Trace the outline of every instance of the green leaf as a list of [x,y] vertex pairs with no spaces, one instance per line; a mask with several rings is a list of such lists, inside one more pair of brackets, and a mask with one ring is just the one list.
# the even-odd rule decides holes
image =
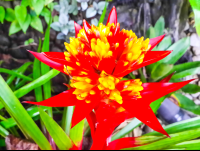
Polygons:
[[193,10],[195,17],[195,24],[198,35],[200,35],[200,1],[198,0],[189,0],[190,3],[193,9]]
[[199,139],[197,140],[188,141],[180,143],[179,143],[175,145],[173,145],[167,148],[168,149],[172,149],[176,148],[177,149],[192,150],[199,150],[200,146],[200,140]]
[[3,25],[4,21],[5,15],[5,10],[3,6],[0,6],[0,21]]
[[178,79],[188,76],[194,75],[200,72],[200,67],[196,67],[198,68],[193,68],[180,72],[177,73],[173,75],[171,79],[174,80],[174,79]]
[[172,53],[163,59],[159,61],[159,63],[163,63],[172,64],[176,63],[188,49],[190,46],[190,38],[188,37],[184,38],[182,38],[182,39],[175,43],[170,47],[169,46],[168,50],[173,50]]
[[44,17],[47,24],[49,24],[51,16],[51,12],[46,8],[43,8],[42,13],[41,11],[41,16],[43,16]]
[[4,104],[5,108],[8,112],[12,118],[14,118],[18,125],[21,130],[26,137],[35,141],[41,149],[45,149],[50,150],[51,148],[50,144],[49,143],[45,137],[35,123],[28,114],[20,102],[13,93],[9,87],[0,75],[0,97],[1,97],[0,101]]
[[5,137],[9,135],[9,132],[4,128],[0,125],[0,136]]
[[81,143],[82,145],[83,138],[83,134],[84,124],[84,120],[83,120],[76,125],[70,130],[70,137],[71,139],[77,147],[80,147]]
[[151,38],[149,39],[154,38],[156,37],[156,33],[154,28],[151,26],[150,26],[146,33],[146,38]]
[[196,92],[200,92],[200,87],[198,85],[194,84],[188,84],[182,88],[182,91],[186,93],[193,94],[198,93]]
[[71,123],[73,113],[74,109],[74,107],[72,106],[68,106],[70,107],[65,107],[64,110],[62,120],[62,127],[65,132],[68,136],[70,135]]
[[[26,71],[26,69],[33,63],[31,62],[27,62],[25,63],[14,72],[16,72],[22,74]],[[6,82],[9,86],[12,82],[17,76],[15,75],[13,75],[9,77]]]
[[71,148],[72,148],[73,144],[72,146],[72,141],[70,139],[65,133],[62,129],[52,118],[48,116],[48,114],[43,111],[43,110],[39,108],[40,115],[42,120],[43,121],[46,128],[49,133],[60,150],[67,150]]
[[5,139],[0,139],[0,147],[5,147],[6,146],[5,141]]
[[5,19],[6,20],[10,22],[14,21],[15,19],[15,14],[14,10],[10,8],[6,8],[6,12]]
[[16,33],[21,30],[21,28],[17,20],[14,20],[11,24],[9,31],[9,36]]
[[103,23],[106,13],[107,8],[109,3],[107,2],[106,2],[104,7],[103,12],[99,20],[98,25],[98,27],[100,23]]
[[154,27],[155,31],[155,36],[157,37],[163,35],[165,26],[165,21],[163,16],[161,16],[156,23]]
[[171,71],[173,67],[173,65],[167,64],[162,64],[164,63],[160,64],[155,68],[153,69],[151,74],[151,78],[155,81],[161,78]]
[[[16,121],[12,118],[9,118],[5,121],[1,121],[0,124],[1,125],[6,129],[12,128],[13,127],[17,125]],[[37,106],[33,106],[29,108],[28,107],[27,111],[30,117],[35,118],[39,116],[39,111]],[[45,112],[48,108],[49,107],[42,106],[41,105],[41,110],[42,108]]]
[[178,100],[180,107],[186,110],[190,111],[195,114],[200,115],[200,106],[196,105],[193,100],[191,100],[185,96],[179,93],[175,93],[171,96],[173,96]]
[[25,26],[23,26],[26,20],[27,14],[27,10],[25,6],[21,6],[17,5],[15,8],[15,15],[17,20],[19,24],[23,31],[23,27]]
[[0,74],[1,72],[5,73],[17,76],[18,77],[19,77],[28,81],[32,81],[32,78],[28,77],[29,76],[25,76],[22,74],[18,73],[11,70],[6,69],[4,68],[0,68]]
[[42,23],[40,19],[41,18],[36,17],[38,16],[33,16],[35,17],[32,17],[31,22],[31,27],[32,27],[42,33],[43,33],[43,28]]
[[164,38],[157,47],[156,50],[166,50],[171,46],[172,42],[171,38],[172,37],[168,36]]
[[[48,27],[45,33],[45,36],[42,48],[42,52],[49,52],[49,48],[50,36],[50,26],[51,22],[50,24],[49,22]],[[51,81],[46,82],[43,86],[44,96],[44,98],[45,100],[51,97]],[[47,65],[43,63],[41,63],[41,75],[43,75],[49,72],[50,71],[50,67]],[[53,117],[52,112],[52,108],[49,108],[48,113],[50,117]]]
[[[171,134],[179,132],[183,132],[183,131],[195,129],[200,127],[200,117],[196,117],[191,119],[190,119],[179,122],[174,123],[166,126],[164,127],[165,131],[169,134]],[[164,135],[158,132],[155,131],[145,134],[145,136],[160,136]]]
[[45,0],[38,0],[34,1],[32,0],[32,5],[38,17],[42,11],[45,4]]
[[26,7],[30,5],[29,4],[31,3],[31,0],[22,0],[21,3],[21,5]]
[[23,28],[22,29],[25,34],[31,22],[31,17],[28,13],[27,16],[25,20],[23,26],[22,24]]
[[[33,66],[33,78],[34,80],[38,79],[41,75],[41,62],[36,58],[35,58]],[[42,89],[42,87],[40,86],[36,88],[35,87],[35,91],[34,89],[35,93],[36,101],[39,102],[43,100]],[[39,39],[39,44],[37,52],[40,53],[41,51],[41,47],[42,43],[40,37]]]
[[191,130],[178,133],[174,134],[170,134],[171,138],[167,138],[162,140],[156,141],[158,142],[153,142],[153,143],[142,146],[132,148],[128,148],[128,150],[156,150],[164,149],[172,145],[174,145],[178,143],[182,143],[181,142],[189,140],[194,139],[200,136],[200,129],[194,129],[196,130]]
[[45,5],[47,5],[53,2],[53,0],[45,0]]
[[17,98],[20,98],[28,93],[34,89],[44,84],[54,77],[60,73],[60,72],[54,69],[51,70],[47,73],[39,78],[31,82],[23,87],[19,89],[14,92]]

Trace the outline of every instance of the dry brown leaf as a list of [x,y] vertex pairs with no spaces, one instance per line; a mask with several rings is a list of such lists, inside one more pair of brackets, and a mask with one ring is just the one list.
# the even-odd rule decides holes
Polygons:
[[6,137],[5,141],[7,150],[39,150],[39,149],[38,145],[27,140],[19,139],[21,138],[16,138],[15,136],[11,135],[10,135]]

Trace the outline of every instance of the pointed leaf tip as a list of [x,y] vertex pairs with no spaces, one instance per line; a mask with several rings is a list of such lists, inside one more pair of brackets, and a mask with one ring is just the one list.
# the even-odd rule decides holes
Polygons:
[[117,12],[115,6],[114,6],[111,11],[108,18],[107,23],[107,24],[110,23],[110,24],[114,23],[116,26],[117,22]]
[[75,33],[75,35],[76,39],[79,32],[82,28],[81,26],[74,21]]

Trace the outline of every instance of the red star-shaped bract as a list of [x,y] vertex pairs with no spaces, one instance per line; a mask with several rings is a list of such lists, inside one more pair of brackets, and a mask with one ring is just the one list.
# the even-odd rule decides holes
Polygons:
[[[179,89],[189,83],[192,80],[175,83],[169,83],[170,76],[160,82],[144,83],[138,86],[144,90],[139,90],[133,94],[131,89],[127,89],[130,83],[136,82],[136,80],[120,81],[121,78],[131,72],[140,68],[156,62],[162,59],[171,53],[171,51],[151,51],[164,37],[165,35],[150,39],[149,44],[143,43],[143,47],[138,51],[142,51],[141,55],[138,56],[138,60],[128,61],[132,58],[127,56],[126,50],[130,52],[128,45],[134,38],[134,34],[124,30],[120,31],[120,26],[117,22],[117,15],[115,7],[114,7],[111,12],[106,26],[100,25],[101,27],[90,26],[84,19],[82,27],[75,22],[75,27],[76,39],[70,40],[75,43],[74,46],[66,44],[69,52],[67,54],[59,52],[45,52],[39,53],[28,51],[31,53],[38,59],[49,66],[69,75],[72,76],[72,88],[69,90],[41,102],[31,102],[27,101],[24,103],[54,107],[60,107],[75,106],[75,108],[72,120],[72,127],[85,118],[86,117],[91,128],[91,133],[94,141],[92,149],[102,149],[109,148],[109,143],[106,141],[112,133],[115,127],[127,119],[135,117],[136,118],[153,129],[167,136],[169,136],[159,123],[150,106],[152,102],[166,95]],[[114,88],[107,89],[101,85],[104,81],[110,79],[112,84],[115,82]],[[97,43],[105,44],[104,49],[110,48],[106,53],[102,53],[103,49],[99,49],[100,45]],[[110,32],[106,33],[107,28],[109,28]],[[75,46],[80,44],[76,50]],[[107,38],[105,37],[100,37],[105,34]],[[80,85],[86,81],[87,83]],[[80,78],[80,81],[75,81]],[[143,40],[141,38],[138,42]]]

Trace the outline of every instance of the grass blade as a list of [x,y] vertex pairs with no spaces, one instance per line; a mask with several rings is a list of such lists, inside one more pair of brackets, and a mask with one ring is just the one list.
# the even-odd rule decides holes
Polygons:
[[106,0],[105,6],[102,14],[99,20],[98,27],[100,23],[103,23],[106,13],[108,4],[110,4],[106,1],[108,0]]
[[54,77],[60,73],[60,72],[54,69],[51,70],[47,73],[39,78],[33,81],[21,88],[15,91],[14,93],[18,99],[19,98],[20,98],[34,89],[44,84]]
[[49,143],[45,137],[35,123],[21,104],[17,98],[13,93],[2,77],[0,75],[0,92],[1,102],[4,104],[5,108],[10,115],[17,123],[17,124],[26,137],[35,141],[41,149],[47,149],[47,150],[51,149],[51,147]]
[[9,132],[4,128],[0,125],[0,135],[5,138],[8,134],[9,136]]

